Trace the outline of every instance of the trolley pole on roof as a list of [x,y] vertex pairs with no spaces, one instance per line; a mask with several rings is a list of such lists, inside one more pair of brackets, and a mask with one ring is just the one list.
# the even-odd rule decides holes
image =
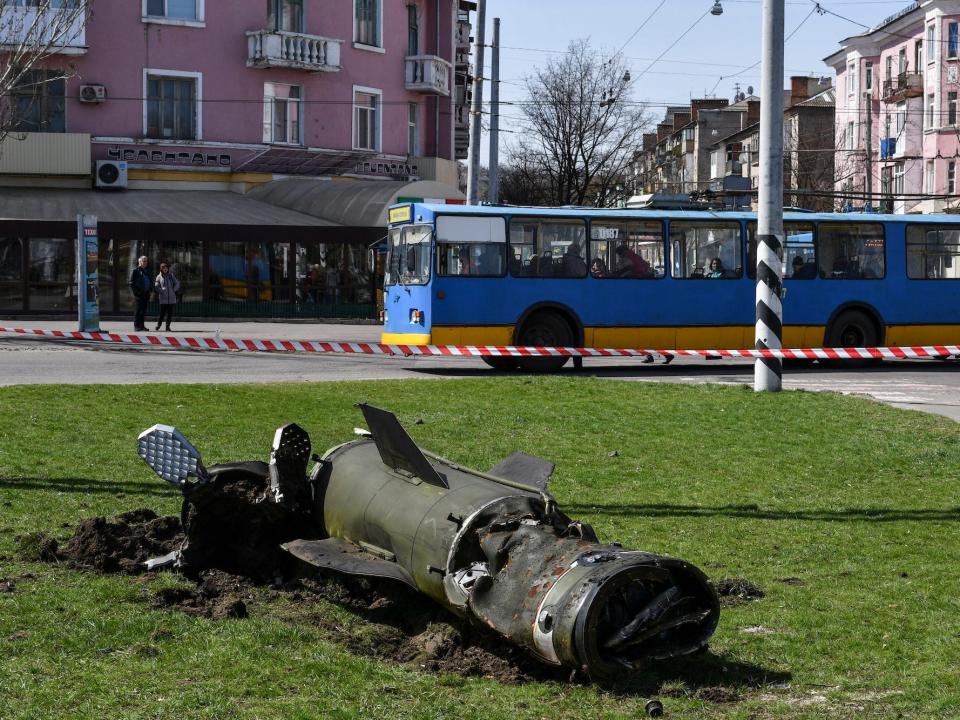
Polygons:
[[[780,349],[782,345],[782,288],[783,226],[783,87],[784,65],[784,0],[763,0],[762,39],[761,105],[759,142],[760,172],[756,266],[756,292],[755,345],[757,349]],[[755,365],[754,391],[778,392],[782,386],[782,361],[778,358],[757,358]]]
[[467,191],[467,203],[473,205],[478,204],[479,200],[480,155],[481,133],[481,121],[485,44],[485,26],[486,0],[478,0],[477,7],[477,24],[475,50],[472,106],[470,121],[469,159]]

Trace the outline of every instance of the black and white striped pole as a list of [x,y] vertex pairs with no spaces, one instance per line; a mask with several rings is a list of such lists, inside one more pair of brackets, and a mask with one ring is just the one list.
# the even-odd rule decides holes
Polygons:
[[[782,287],[783,227],[783,114],[784,38],[784,0],[763,0],[760,135],[760,152],[756,270],[756,307],[755,340],[757,349],[780,349],[782,345]],[[758,358],[755,364],[754,391],[778,392],[782,385],[782,361],[777,358]]]

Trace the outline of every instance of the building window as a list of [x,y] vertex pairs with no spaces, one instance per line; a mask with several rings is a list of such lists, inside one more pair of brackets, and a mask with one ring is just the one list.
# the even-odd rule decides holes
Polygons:
[[873,75],[873,63],[868,60],[865,64],[865,70],[864,87],[865,91],[872,91]]
[[417,103],[408,103],[408,154],[415,157],[419,155],[418,141],[419,137],[418,124],[419,126],[419,107]]
[[889,112],[885,114],[884,122],[885,130],[884,137],[887,138],[891,137],[891,116]]
[[892,77],[892,56],[888,55],[885,60],[886,74],[886,79],[891,81]]
[[951,91],[947,93],[947,124],[952,126],[957,124],[957,91]]
[[264,142],[302,145],[301,129],[302,123],[301,87],[268,82],[264,84],[264,101],[263,138]]
[[955,60],[958,56],[958,46],[960,46],[960,32],[958,32],[958,22],[949,22],[948,27],[947,57]]
[[856,69],[857,67],[855,63],[849,63],[846,83],[847,95],[851,100],[856,94],[856,87],[857,83],[856,78]]
[[845,141],[845,149],[849,151],[854,150],[855,146],[855,123],[851,121],[852,122],[848,122]]
[[931,93],[927,95],[927,107],[925,129],[932,129],[935,125],[935,95]]
[[903,74],[907,71],[906,51],[906,47],[900,47],[898,54],[898,74]]
[[354,148],[359,149],[376,151],[380,149],[379,137],[380,133],[380,105],[381,93],[378,89],[354,89]]
[[143,0],[143,13],[144,17],[202,21],[204,0]]
[[956,194],[956,161],[950,160],[947,165],[947,173],[946,186],[948,194]]
[[906,121],[906,102],[897,103],[896,120],[896,128],[897,136],[899,137],[905,129]]
[[186,73],[174,75],[153,74],[146,71],[146,121],[145,133],[147,137],[153,138],[185,140],[190,139],[200,139],[199,107],[200,95],[200,74]]
[[12,110],[15,115],[11,118],[10,129],[20,132],[40,132],[61,133],[65,132],[65,91],[66,81],[62,74],[54,71],[34,70],[23,73],[12,90],[14,101]]
[[925,183],[924,192],[933,195],[935,187],[935,165],[934,161],[927,161],[925,165],[924,185]]
[[905,164],[902,162],[898,162],[894,164],[893,185],[892,189],[895,196],[902,196],[904,189],[904,170]]
[[268,0],[268,27],[273,30],[300,33],[304,32],[303,17],[303,0]]
[[359,44],[377,47],[381,47],[381,35],[380,26],[382,14],[381,9],[382,0],[354,0],[354,20],[355,28],[354,41]]
[[419,55],[419,20],[418,18],[419,10],[416,4],[411,4],[407,6],[408,16],[408,55],[413,56]]

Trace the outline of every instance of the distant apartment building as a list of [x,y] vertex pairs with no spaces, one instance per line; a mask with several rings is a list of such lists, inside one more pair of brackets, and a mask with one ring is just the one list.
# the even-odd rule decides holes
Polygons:
[[[388,204],[406,196],[458,202],[456,159],[466,157],[469,90],[470,0],[233,0],[95,0],[47,61],[24,77],[13,92],[15,112],[0,150],[0,312],[72,312],[75,212],[96,213],[100,219],[100,303],[105,312],[125,312],[130,306],[127,277],[139,253],[175,264],[182,276],[184,312],[196,315],[371,315],[375,281],[367,266],[367,246],[383,237]],[[37,9],[30,2],[5,3],[0,27],[0,53],[17,45],[17,32]]]
[[[835,91],[828,80],[804,77],[792,77],[790,89],[784,91],[783,102],[784,149],[783,168],[785,204],[817,211],[829,211],[835,209],[834,190],[835,178],[834,158],[835,154],[834,123]],[[759,184],[759,99],[751,98],[746,100],[748,107],[746,127],[713,143],[710,148],[711,190],[716,193],[742,194],[755,201]]]
[[825,63],[835,69],[837,77],[836,135],[842,146],[838,152],[836,189],[850,205],[860,207],[867,203],[888,212],[905,213],[949,211],[960,207],[957,191],[957,173],[960,160],[960,125],[957,118],[960,84],[960,3],[955,0],[922,0],[887,18],[867,32],[841,40],[839,50],[826,58]]
[[742,128],[747,121],[748,107],[746,101],[730,104],[727,99],[708,98],[692,100],[689,106],[668,107],[663,120],[656,127],[656,133],[644,134],[641,151],[634,156],[631,171],[632,189],[634,196],[651,193],[689,194],[707,190],[710,184],[711,161],[709,148],[716,140]]

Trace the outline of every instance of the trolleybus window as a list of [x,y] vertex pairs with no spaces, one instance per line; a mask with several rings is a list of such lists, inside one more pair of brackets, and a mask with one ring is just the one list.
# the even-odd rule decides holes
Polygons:
[[522,277],[542,277],[581,278],[586,276],[587,270],[585,258],[586,226],[585,222],[569,221],[512,220],[510,226],[510,267],[512,275]]
[[615,223],[593,221],[591,225],[590,272],[591,276],[599,278],[659,278],[664,276],[664,244],[662,223],[658,222]]
[[906,237],[907,259],[907,277],[914,279],[960,279],[960,230],[942,226],[916,225],[908,227]]
[[[813,223],[807,222],[784,222],[784,228],[785,244],[782,265],[782,274],[785,279],[794,279],[799,280],[816,278],[817,272],[814,238],[815,227]],[[757,225],[754,221],[747,224],[748,240],[747,276],[754,280],[756,276],[756,239]]]
[[692,278],[731,279],[740,277],[742,268],[741,257],[741,241],[740,224],[736,222],[722,222],[700,223],[674,221],[669,224],[672,252],[673,276],[677,278]]
[[883,226],[878,223],[820,223],[819,228],[817,249],[821,277],[831,279],[879,279],[885,277],[885,243]]
[[407,226],[400,228],[394,228],[389,231],[385,281],[385,285],[400,284],[426,284],[430,275],[430,242],[432,235],[431,226],[422,225],[420,226]]
[[437,266],[438,274],[444,276],[500,276],[504,274],[506,254],[506,241],[505,220],[501,218],[449,216],[442,216],[436,219],[437,251]]

